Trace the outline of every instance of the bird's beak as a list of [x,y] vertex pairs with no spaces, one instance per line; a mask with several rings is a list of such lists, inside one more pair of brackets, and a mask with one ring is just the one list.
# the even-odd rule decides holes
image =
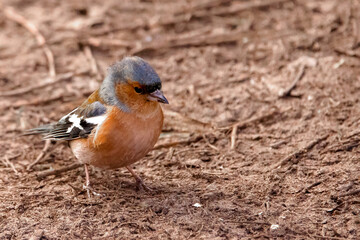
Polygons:
[[169,104],[168,100],[166,98],[163,94],[162,91],[158,90],[155,91],[149,94],[147,98],[151,101],[155,101],[166,104]]

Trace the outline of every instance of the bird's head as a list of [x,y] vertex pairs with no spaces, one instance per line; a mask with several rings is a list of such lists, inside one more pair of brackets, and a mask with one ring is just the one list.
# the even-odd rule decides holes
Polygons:
[[116,63],[110,67],[108,74],[101,86],[100,91],[100,95],[104,101],[111,105],[116,105],[124,111],[129,111],[143,107],[141,106],[154,105],[161,103],[168,104],[168,101],[163,94],[161,90],[161,80],[155,71],[146,61],[139,57],[127,57]]

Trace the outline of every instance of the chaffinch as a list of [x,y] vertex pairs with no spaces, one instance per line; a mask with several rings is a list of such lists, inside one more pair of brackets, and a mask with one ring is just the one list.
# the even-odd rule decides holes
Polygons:
[[146,61],[139,57],[126,57],[109,68],[108,74],[102,83],[99,89],[92,93],[80,106],[61,118],[58,122],[28,130],[26,135],[42,134],[45,139],[68,141],[72,151],[80,163],[84,164],[86,176],[86,182],[85,187],[89,195],[90,185],[88,165],[106,169],[112,169],[126,167],[135,179],[138,186],[147,189],[142,180],[131,168],[131,164],[143,158],[154,146],[161,132],[163,123],[163,113],[159,103],[169,104],[161,90],[161,80],[155,71]]

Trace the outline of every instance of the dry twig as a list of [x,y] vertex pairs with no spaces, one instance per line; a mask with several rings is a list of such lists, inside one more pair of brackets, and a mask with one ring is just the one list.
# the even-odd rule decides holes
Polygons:
[[272,169],[275,169],[284,165],[288,162],[289,162],[293,159],[298,157],[303,154],[307,152],[311,149],[316,145],[322,141],[328,138],[329,134],[326,134],[312,141],[307,145],[305,147],[298,150],[290,154],[284,158],[278,163],[273,166]]
[[63,99],[63,94],[59,94],[57,95],[51,96],[47,98],[39,97],[34,98],[30,101],[22,99],[19,100],[14,103],[8,102],[4,107],[3,105],[4,109],[11,108],[9,107],[18,108],[23,106],[27,106],[38,105],[54,101],[58,100]]
[[11,20],[16,22],[21,25],[26,29],[32,34],[34,35],[38,43],[38,46],[42,47],[48,62],[49,73],[50,77],[54,80],[56,75],[54,58],[53,54],[50,49],[47,45],[45,39],[36,26],[25,18],[17,13],[16,13],[14,9],[10,7],[4,7],[3,10],[6,17]]
[[326,150],[323,151],[327,151],[334,152],[345,151],[350,151],[354,148],[360,145],[360,139],[358,138],[354,138],[356,139],[348,139],[344,141],[331,146]]
[[91,49],[90,46],[85,46],[84,49],[84,53],[86,57],[87,57],[90,64],[91,72],[91,73],[95,75],[97,80],[100,81],[102,78],[101,74],[100,74],[96,60],[94,57]]
[[[181,119],[181,121],[187,124],[189,124],[197,126],[202,128],[206,128],[207,129],[212,127],[212,125],[211,123],[203,122],[199,120],[189,117],[178,112],[167,109],[164,110],[164,115],[166,116],[175,117]],[[199,130],[200,130],[200,128],[196,128]]]
[[42,88],[67,80],[71,79],[73,77],[73,73],[67,73],[59,75],[58,75],[55,80],[49,80],[48,78],[42,82],[38,84],[33,84],[29,86],[22,88],[8,91],[0,92],[0,97],[6,97],[20,95]]
[[265,121],[265,120],[270,118],[277,114],[282,114],[276,109],[275,109],[263,115],[252,118],[244,121],[240,121],[229,126],[219,128],[221,129],[219,130],[225,130],[234,129],[234,126],[237,126],[237,129],[242,129],[252,124]]
[[353,19],[352,23],[353,27],[353,38],[354,36],[353,40],[352,49],[355,49],[359,47],[360,43],[360,33],[358,23],[357,25],[358,19]]
[[269,226],[273,224],[267,222],[253,221],[240,221],[242,220],[236,221],[227,221],[227,220],[225,221],[229,223],[244,224],[254,224],[265,225],[269,225]]
[[22,155],[22,153],[18,153],[12,156],[8,156],[7,159],[10,160],[14,159]]
[[4,160],[5,161],[3,161],[6,166],[10,166],[13,171],[14,171],[17,176],[19,173],[12,162],[10,161],[9,160],[7,156],[5,154]]
[[175,146],[181,144],[188,144],[200,141],[203,137],[201,136],[197,136],[195,137],[190,138],[186,140],[184,140],[176,141],[168,143],[158,144],[153,148],[153,150],[163,148],[167,148]]
[[[134,23],[128,24],[123,24],[115,28],[97,31],[92,33],[92,35],[98,35],[96,36],[105,35],[113,32],[126,30],[131,31],[140,28],[147,28],[155,26],[165,26],[180,23],[187,22],[193,17],[199,18],[208,17],[212,15],[219,15],[234,14],[243,11],[270,6],[276,4],[288,1],[289,0],[271,0],[267,1],[259,0],[241,3],[239,3],[225,7],[218,7],[221,5],[232,1],[230,0],[213,0],[209,1],[204,1],[194,2],[191,7],[185,10],[183,8],[179,11],[173,13],[169,16],[165,17],[154,23],[147,21],[142,21]],[[213,8],[213,10],[209,11],[208,8]]]
[[274,149],[278,149],[281,145],[288,143],[288,140],[281,140],[279,141],[274,143],[269,146]]
[[26,169],[28,171],[41,160],[47,151],[50,146],[51,142],[50,140],[45,140],[45,144],[41,152],[36,159],[36,160],[29,164]]
[[[166,162],[167,161],[171,161],[171,160],[173,156],[175,151],[173,147],[170,147],[170,148],[167,153],[165,157]],[[157,158],[158,157],[154,158],[157,159]]]
[[33,234],[34,235],[30,237],[29,240],[40,240],[42,239],[44,234],[44,230],[40,230],[42,229],[38,230],[35,230]]
[[322,239],[326,239],[324,240],[328,239],[339,240],[345,240],[349,238],[341,237],[334,237],[324,236],[309,234],[304,236],[308,236],[312,238],[313,239],[317,238]]
[[188,33],[186,37],[176,36],[172,36],[160,41],[154,41],[149,43],[147,42],[143,42],[136,45],[139,46],[132,49],[129,54],[132,55],[138,54],[145,51],[178,47],[199,46],[210,45],[214,45],[222,43],[228,43],[241,41],[245,37],[252,39],[252,42],[257,41],[264,41],[261,39],[275,39],[286,36],[295,34],[295,32],[289,31],[281,32],[275,35],[268,31],[258,32],[254,33],[250,33],[247,31],[239,30],[229,32],[217,34],[201,34],[194,36],[195,34]]
[[235,147],[237,134],[238,127],[238,124],[237,124],[233,125],[233,126],[231,134],[231,143],[230,148],[232,151]]
[[306,65],[301,65],[299,70],[294,80],[290,86],[285,90],[280,93],[279,96],[280,98],[287,97],[291,95],[291,91],[296,87],[297,83],[301,80],[304,75],[306,67],[304,66]]
[[360,193],[360,188],[358,189],[356,189],[347,193],[344,193],[337,196],[338,198],[352,195],[356,195],[356,194]]
[[217,151],[219,151],[219,149],[217,147],[210,143],[210,142],[207,138],[205,134],[202,135],[202,136],[208,146],[213,149]]
[[181,9],[175,12],[173,15],[178,15],[186,13],[192,13],[199,10],[203,10],[205,9],[217,7],[220,5],[228,3],[232,1],[233,0],[209,0],[207,1],[200,1],[188,2],[190,3],[186,9]]
[[253,9],[267,7],[276,4],[277,4],[289,1],[287,0],[270,0],[266,1],[262,0],[254,0],[252,1],[241,2],[239,4],[238,2],[227,7],[218,7],[213,9],[212,11],[204,10],[200,12],[196,12],[192,14],[194,16],[198,18],[203,17],[207,17],[213,15],[217,16],[233,14]]
[[356,52],[358,51],[350,50],[345,50],[338,48],[336,48],[333,50],[339,54],[352,57],[360,58],[360,53]]
[[58,174],[63,173],[80,167],[84,165],[79,163],[76,163],[72,164],[72,165],[57,169],[45,171],[38,174],[37,173],[37,178],[40,179],[42,179],[48,176],[55,175],[60,175]]
[[120,47],[130,48],[134,47],[134,43],[132,42],[125,41],[120,39],[116,39],[100,38],[96,38],[92,37],[88,39],[86,39],[88,40],[84,43],[95,47],[105,46]]
[[320,180],[313,183],[308,186],[303,188],[296,192],[298,193],[303,192],[301,193],[306,193],[311,189],[321,184],[328,179],[326,178],[327,179]]

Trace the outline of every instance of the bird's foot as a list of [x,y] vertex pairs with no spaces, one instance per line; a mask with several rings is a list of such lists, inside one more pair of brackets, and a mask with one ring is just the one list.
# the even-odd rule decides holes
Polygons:
[[101,197],[106,196],[103,194],[101,194],[93,190],[93,189],[90,185],[86,184],[84,184],[83,187],[84,190],[86,190],[88,198],[92,198],[91,197],[90,191],[94,196]]
[[150,192],[154,190],[152,189],[145,185],[145,184],[141,178],[136,178],[136,186],[137,190],[144,190],[148,192]]
[[131,166],[128,166],[126,167],[131,174],[135,179],[136,180],[136,184],[137,190],[144,190],[149,192],[153,191],[152,189],[146,186],[140,176],[139,176],[132,170]]

